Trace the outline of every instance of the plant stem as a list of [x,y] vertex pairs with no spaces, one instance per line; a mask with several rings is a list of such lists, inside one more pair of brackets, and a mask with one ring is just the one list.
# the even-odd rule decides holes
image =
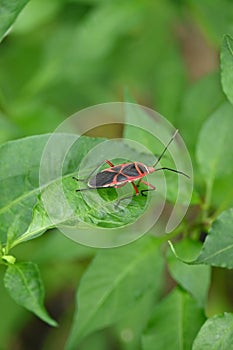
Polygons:
[[213,177],[209,177],[206,184],[206,191],[204,201],[202,208],[203,210],[202,217],[202,221],[204,225],[207,224],[208,226],[209,213],[209,209],[211,201],[212,192],[214,180],[213,181]]

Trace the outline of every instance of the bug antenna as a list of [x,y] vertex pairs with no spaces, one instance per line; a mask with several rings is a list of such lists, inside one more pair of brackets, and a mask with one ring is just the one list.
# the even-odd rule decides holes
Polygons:
[[165,148],[164,149],[161,154],[156,161],[154,165],[153,163],[153,167],[155,167],[159,162],[165,153],[169,146],[175,138],[179,130],[177,129],[170,140],[169,141]]
[[176,173],[179,174],[183,175],[188,178],[190,179],[190,176],[183,172],[178,170],[166,167],[161,167],[163,168],[156,169],[156,171],[165,170],[171,171]]

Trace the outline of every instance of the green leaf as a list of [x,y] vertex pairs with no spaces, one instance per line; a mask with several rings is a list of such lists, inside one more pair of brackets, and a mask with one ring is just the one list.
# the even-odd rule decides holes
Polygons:
[[0,239],[3,244],[8,243],[9,247],[14,240],[25,232],[30,224],[32,213],[32,209],[36,203],[38,192],[39,194],[39,171],[40,161],[43,149],[48,139],[49,135],[42,135],[27,138],[15,141],[8,142],[0,147],[0,178],[1,182],[0,193],[0,219],[1,223],[0,230]]
[[232,136],[233,124],[233,106],[227,102],[220,106],[204,124],[199,135],[196,152],[197,160],[201,171],[207,183],[211,180],[222,177],[233,172],[233,140]]
[[[181,134],[185,141],[189,151],[193,155],[194,155],[196,147],[198,135],[201,128],[204,122],[213,112],[225,99],[221,86],[219,72],[217,71],[200,79],[189,87],[184,94],[183,100],[182,101],[181,110],[177,119],[179,129]],[[199,97],[204,95],[206,97],[202,99]]]
[[7,31],[13,24],[17,17],[24,7],[29,1],[30,0],[15,0],[11,1],[7,0],[0,0],[0,41],[1,41]]
[[38,267],[37,265],[31,262],[24,262],[20,263],[17,263],[13,265],[9,265],[5,274],[4,279],[4,283],[5,287],[8,291],[12,298],[19,304],[27,309],[31,311],[40,318],[47,323],[52,326],[56,326],[57,324],[48,314],[46,310],[43,305],[44,295],[44,290]]
[[[78,185],[72,178],[77,172],[82,160],[91,149],[106,140],[74,136],[76,141],[65,157],[62,170],[63,176],[61,187],[60,180],[61,174],[56,172],[58,160],[71,138],[70,134],[57,137],[56,157],[53,149],[53,163],[50,169],[50,163],[45,164],[44,172],[48,172],[48,177],[43,183],[43,199],[40,193],[39,174],[42,153],[50,135],[35,136],[7,143],[0,147],[0,178],[1,182],[0,195],[0,218],[1,222],[0,233],[0,239],[3,245],[7,244],[7,249],[22,242],[36,237],[50,228],[66,223],[70,216],[75,223],[79,222],[86,223],[95,227],[120,227],[133,222],[145,211],[147,201],[146,197],[134,198],[130,204],[123,209],[121,204],[118,210],[115,206],[118,197],[113,201],[101,197],[97,191],[90,191],[84,194],[75,192]],[[115,141],[107,150],[119,148],[119,154],[124,154],[130,158],[148,161],[149,157],[144,154],[138,154],[122,142]],[[91,163],[83,169],[85,175],[89,174],[96,164]],[[44,197],[49,201],[48,207],[44,207]],[[129,195],[130,186],[126,186],[125,191]],[[98,153],[99,160],[105,159]],[[65,204],[62,196],[65,194]]]
[[1,306],[0,331],[1,346],[3,350],[8,348],[12,338],[12,331],[15,334],[21,331],[26,325],[28,321],[28,312],[23,308],[14,302],[10,296],[8,292],[4,286],[3,281],[5,271],[2,267],[0,270],[0,284]]
[[58,260],[64,262],[76,260],[81,260],[88,259],[92,257],[96,253],[96,249],[84,246],[77,243],[69,239],[63,235],[57,230],[53,230],[48,232],[48,234],[37,241],[35,246],[36,250],[30,251],[30,256],[33,253],[32,259],[40,264],[56,263]]
[[[142,298],[138,300],[136,305],[118,322],[115,328],[117,337],[120,344],[120,349],[125,350],[131,350],[140,349],[141,341],[141,335],[147,324],[151,313],[151,310],[161,295],[162,283],[158,283],[155,290],[153,289],[144,294]],[[162,281],[162,271],[157,271],[160,273],[155,276],[158,280]]]
[[156,345],[156,350],[190,350],[193,341],[197,333],[205,319],[203,310],[199,307],[193,298],[187,293],[179,289],[175,289],[157,305],[153,311],[150,321],[147,328],[142,337],[142,346],[143,350],[154,350]]
[[[167,257],[169,271],[174,279],[187,291],[194,297],[200,306],[204,307],[206,300],[209,287],[210,283],[210,266],[194,266],[188,265],[181,261],[169,250],[168,253],[168,259]],[[201,244],[197,242],[186,239],[176,244],[176,250],[183,260],[193,258],[199,253]]]
[[198,264],[205,264],[222,267],[229,268],[233,268],[233,261],[232,257],[233,253],[233,229],[232,231],[233,223],[233,208],[223,212],[213,223],[199,255],[193,263]]
[[233,314],[229,313],[225,313],[221,315],[217,315],[207,320],[200,330],[193,344],[192,350],[201,350],[218,349],[227,350],[232,348],[233,340]]
[[233,92],[232,88],[233,84],[233,38],[229,35],[225,35],[223,41],[221,51],[221,74],[222,84],[223,90],[227,97],[229,101],[233,104]]
[[160,275],[163,264],[161,254],[158,249],[155,239],[150,237],[145,237],[130,245],[118,248],[105,250],[99,252],[87,270],[81,281],[77,295],[77,303],[78,307],[75,317],[72,331],[68,342],[67,349],[77,349],[77,345],[82,338],[94,331],[108,326],[115,323],[126,315],[132,310],[148,291],[155,290],[161,281],[157,279],[157,275]]

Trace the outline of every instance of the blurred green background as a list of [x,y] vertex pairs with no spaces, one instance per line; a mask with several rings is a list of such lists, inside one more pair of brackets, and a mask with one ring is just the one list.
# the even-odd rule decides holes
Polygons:
[[[217,106],[225,99],[220,85],[219,62],[219,51],[223,33],[233,34],[233,2],[228,0],[57,0],[32,0],[25,7],[10,32],[0,45],[0,142],[31,135],[53,131],[63,119],[83,108],[96,104],[115,101],[123,101],[126,89],[137,102],[152,108],[162,114],[179,128],[192,155],[194,154],[197,135],[204,121]],[[0,320],[0,349],[41,349],[43,343],[43,349],[59,349],[64,342],[70,325],[74,304],[74,290],[93,250],[81,247],[54,233],[53,237],[43,237],[17,248],[17,259],[40,261],[49,302],[47,307],[60,323],[60,329],[52,330],[13,302],[6,294],[1,283],[1,314],[6,316]],[[115,349],[131,349],[125,345],[119,345],[121,341],[111,329],[103,338],[101,332],[88,340],[81,350],[96,349]],[[218,306],[220,310],[225,306],[226,301],[220,297]],[[217,280],[228,278],[226,270]],[[119,341],[112,344],[112,332]]]
[[[190,104],[187,97],[189,86],[203,76],[218,69],[218,51],[223,34],[232,32],[233,14],[231,1],[225,0],[172,0],[117,0],[82,0],[33,0],[28,3],[19,16],[10,33],[0,45],[0,111],[1,141],[12,138],[52,131],[64,118],[85,107],[99,103],[124,100],[124,90],[127,89],[137,102],[155,109],[178,126],[182,112],[189,113]],[[216,79],[212,78],[215,85],[217,84]],[[210,92],[206,90],[207,98]]]

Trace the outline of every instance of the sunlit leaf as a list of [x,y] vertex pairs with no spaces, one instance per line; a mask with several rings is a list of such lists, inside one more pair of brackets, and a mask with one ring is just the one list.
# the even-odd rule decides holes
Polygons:
[[[42,195],[47,198],[48,206],[50,207],[45,208],[40,193],[41,191],[39,183],[39,172],[41,165],[41,158],[44,147],[49,137],[48,135],[42,135],[23,139],[7,143],[0,147],[0,177],[1,181],[0,196],[0,210],[1,226],[0,231],[1,243],[7,244],[8,248],[26,240],[34,238],[46,231],[48,229],[67,222],[71,215],[73,220],[79,221],[96,226],[105,227],[120,227],[136,220],[144,212],[147,202],[146,197],[134,198],[131,203],[122,210],[122,204],[116,209],[116,204],[117,198],[113,197],[114,201],[110,201],[100,197],[97,191],[91,191],[87,192],[85,197],[82,193],[75,192],[78,186],[77,182],[72,179],[72,175],[75,175],[79,167],[84,156],[96,145],[104,140],[85,137],[78,138],[71,150],[68,153],[63,165],[63,173],[64,175],[61,186],[59,174],[51,179],[50,174],[47,182],[43,183],[43,188]],[[58,134],[58,143],[56,151],[52,150],[53,163],[49,162],[45,167],[45,171],[52,174],[62,151],[63,146],[59,149],[63,139]],[[112,145],[112,149],[119,148],[119,154],[123,152],[134,159],[136,156],[135,151],[131,150],[122,142]],[[93,164],[88,168],[83,169],[86,175],[97,165]],[[139,159],[141,157],[146,159],[146,155],[142,155],[138,154]],[[60,196],[65,194],[65,202]],[[68,133],[66,140],[71,139]],[[102,161],[101,154],[98,155]],[[51,212],[47,210],[52,210],[52,219]]]
[[1,41],[7,31],[14,22],[17,17],[24,7],[29,1],[30,0],[17,0],[11,1],[5,0],[1,0],[0,3],[0,41]]

